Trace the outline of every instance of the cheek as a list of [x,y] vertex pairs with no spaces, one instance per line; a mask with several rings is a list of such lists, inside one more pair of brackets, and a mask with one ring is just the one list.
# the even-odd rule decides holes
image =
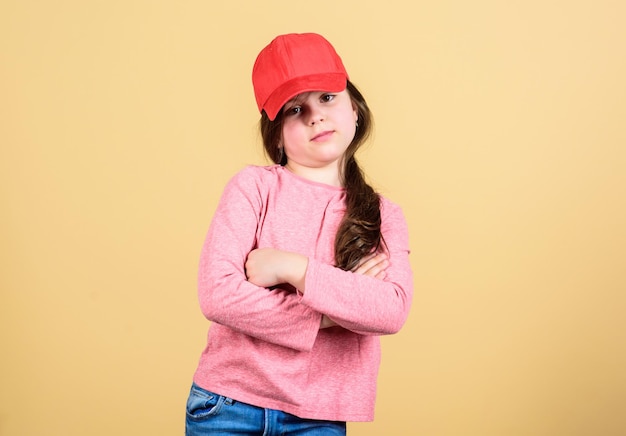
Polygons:
[[287,123],[283,125],[282,134],[282,139],[283,145],[288,146],[293,142],[296,141],[300,134],[297,128],[292,124],[287,124]]
[[290,136],[290,131],[288,128],[284,127],[283,126],[281,137],[281,142],[283,146],[284,147],[289,145],[286,145],[290,143],[291,134]]
[[342,117],[342,123],[346,131],[355,134],[356,130],[356,123],[358,119],[356,112],[351,111],[347,113]]

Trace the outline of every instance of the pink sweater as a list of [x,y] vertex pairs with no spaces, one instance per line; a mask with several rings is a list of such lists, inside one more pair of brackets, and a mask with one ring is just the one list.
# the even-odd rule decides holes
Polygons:
[[[390,253],[390,263],[384,281],[333,267],[334,236],[345,210],[343,189],[302,179],[279,165],[264,167],[249,166],[234,176],[226,187],[211,224],[202,251],[199,272],[199,303],[204,314],[211,322],[207,342],[194,377],[195,383],[208,390],[259,407],[277,409],[305,418],[345,421],[373,421],[377,376],[380,360],[380,335],[398,333],[408,315],[413,291],[406,221],[400,208],[385,198],[381,200],[382,232]],[[246,280],[244,266],[248,253],[256,247],[268,247],[300,253],[310,258],[305,277],[306,293],[302,296],[285,287],[270,290],[256,286]],[[341,326],[319,330],[322,313],[326,314]]]

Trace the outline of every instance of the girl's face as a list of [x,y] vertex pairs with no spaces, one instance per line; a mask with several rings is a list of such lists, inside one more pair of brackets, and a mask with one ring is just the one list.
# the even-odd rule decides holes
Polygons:
[[287,167],[292,171],[307,178],[316,178],[313,174],[321,174],[320,170],[324,170],[325,175],[334,175],[329,179],[325,179],[326,183],[339,184],[339,166],[342,157],[355,135],[358,112],[352,103],[348,90],[337,93],[319,92],[309,92],[301,94],[286,103],[283,108],[282,143],[287,159]]

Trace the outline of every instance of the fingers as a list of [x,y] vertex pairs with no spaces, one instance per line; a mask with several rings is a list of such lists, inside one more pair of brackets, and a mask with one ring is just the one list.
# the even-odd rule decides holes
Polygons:
[[381,279],[385,277],[386,275],[385,269],[389,266],[389,262],[387,254],[383,253],[376,253],[362,259],[361,263],[352,271],[355,273],[365,275],[376,278]]
[[377,257],[381,255],[381,253],[374,253],[362,258],[359,262],[359,264],[351,271],[356,272],[364,267],[369,262],[370,262],[374,261]]
[[367,256],[362,259],[357,266],[353,270],[353,272],[361,274],[365,273],[369,270],[374,267],[387,257],[382,253],[374,253]]

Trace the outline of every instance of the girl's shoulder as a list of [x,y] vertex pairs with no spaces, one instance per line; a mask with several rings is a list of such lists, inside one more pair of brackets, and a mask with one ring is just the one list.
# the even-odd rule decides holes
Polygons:
[[402,210],[400,205],[382,194],[379,194],[381,211],[386,211],[388,212],[397,211],[401,212]]
[[382,221],[387,223],[392,222],[401,223],[406,220],[401,206],[397,203],[384,196],[379,194],[380,201],[381,217]]
[[280,165],[271,165],[267,166],[253,165],[247,165],[235,174],[230,180],[229,185],[234,185],[243,188],[247,188],[257,187],[270,184],[276,180],[278,176],[277,173],[279,171]]
[[255,165],[251,164],[243,167],[240,171],[236,173],[234,177],[251,177],[260,178],[275,177],[276,173],[282,168],[279,164],[271,165]]

